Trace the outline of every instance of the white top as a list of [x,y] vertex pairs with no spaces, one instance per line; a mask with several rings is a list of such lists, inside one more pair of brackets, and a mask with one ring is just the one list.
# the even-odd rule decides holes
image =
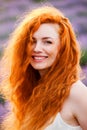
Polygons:
[[79,126],[74,126],[70,125],[63,121],[63,119],[61,117],[60,113],[58,113],[55,119],[52,124],[51,124],[44,130],[81,130],[83,129]]

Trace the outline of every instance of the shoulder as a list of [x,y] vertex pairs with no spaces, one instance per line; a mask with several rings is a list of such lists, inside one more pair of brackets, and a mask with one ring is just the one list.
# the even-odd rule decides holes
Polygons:
[[[73,98],[77,99],[78,101],[81,101],[81,98],[84,99],[85,97],[87,97],[87,88],[86,85],[84,85],[79,79],[77,82],[74,83],[71,88],[70,95]],[[79,96],[82,96],[82,97],[80,97],[80,99],[79,99]],[[83,96],[82,95],[83,95]]]
[[87,99],[87,89],[86,85],[85,85],[79,80],[73,84],[71,88],[70,94],[70,98],[73,100],[79,102],[77,103],[82,103],[86,101],[87,103],[86,97]]
[[69,97],[72,103],[73,107],[73,112],[79,123],[84,130],[87,130],[87,87],[80,81],[78,81],[72,85],[70,93],[70,97]]

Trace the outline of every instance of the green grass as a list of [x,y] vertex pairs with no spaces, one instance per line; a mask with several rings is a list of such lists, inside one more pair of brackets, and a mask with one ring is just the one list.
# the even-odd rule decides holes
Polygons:
[[80,62],[81,66],[83,66],[87,65],[87,50],[82,50],[82,54]]

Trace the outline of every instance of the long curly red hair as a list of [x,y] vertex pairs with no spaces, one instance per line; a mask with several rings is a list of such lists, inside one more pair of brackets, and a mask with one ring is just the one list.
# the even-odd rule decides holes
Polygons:
[[[39,130],[43,129],[46,123],[55,115],[62,109],[62,106],[65,100],[69,95],[72,84],[78,80],[79,76],[79,66],[80,52],[74,31],[69,21],[59,10],[54,7],[48,6],[44,6],[33,10],[25,16],[23,20],[18,26],[15,30],[10,37],[9,43],[8,46],[5,51],[4,58],[3,58],[5,62],[7,74],[5,82],[6,85],[2,86],[2,88],[4,91],[4,95],[6,95],[7,100],[11,101],[12,107],[13,105],[12,110],[4,123],[3,122],[5,130]],[[38,71],[33,69],[34,68],[30,65],[31,45],[32,41],[32,37],[33,33],[39,28],[39,26],[44,23],[55,23],[59,25],[59,29],[58,33],[60,38],[60,49],[59,49],[57,57],[54,63],[47,74],[44,77],[40,77]],[[7,122],[9,122],[7,126]]]

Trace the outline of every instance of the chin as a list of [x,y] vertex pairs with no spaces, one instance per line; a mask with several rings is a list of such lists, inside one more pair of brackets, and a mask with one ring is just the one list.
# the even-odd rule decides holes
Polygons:
[[47,68],[36,67],[32,67],[37,70],[42,70]]

